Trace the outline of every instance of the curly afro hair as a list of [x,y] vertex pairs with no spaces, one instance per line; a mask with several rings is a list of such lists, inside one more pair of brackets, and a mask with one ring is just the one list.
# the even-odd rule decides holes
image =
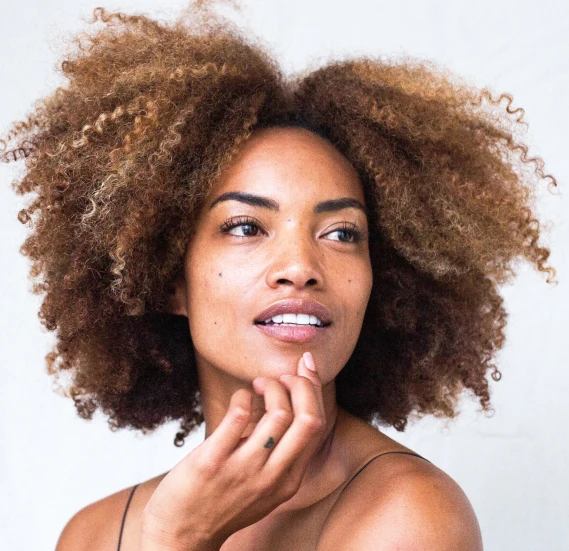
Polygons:
[[[17,219],[33,228],[19,250],[31,260],[32,293],[44,295],[39,317],[47,330],[56,332],[57,343],[46,357],[48,373],[56,379],[58,391],[73,399],[78,415],[89,420],[98,408],[107,415],[111,430],[128,427],[147,433],[169,420],[181,421],[175,445],[204,421],[188,319],[169,313],[169,291],[180,270],[198,212],[214,181],[252,131],[268,126],[301,126],[325,137],[350,161],[359,174],[370,213],[370,250],[374,283],[360,337],[351,358],[336,379],[338,405],[366,422],[404,430],[411,416],[457,417],[459,394],[468,389],[485,412],[491,411],[488,371],[495,381],[502,377],[492,359],[504,343],[507,314],[497,287],[514,277],[513,261],[523,257],[554,281],[556,269],[544,265],[551,251],[539,245],[540,224],[533,213],[536,183],[545,178],[557,187],[556,179],[543,172],[543,159],[527,156],[528,148],[520,138],[524,110],[511,110],[512,96],[476,88],[429,61],[405,57],[397,61],[369,56],[340,60],[286,78],[264,45],[198,2],[187,8],[173,23],[96,8],[91,23],[101,24],[72,37],[59,68],[68,84],[37,102],[24,120],[12,123],[0,143],[3,162],[25,160],[26,171],[12,184],[17,195],[34,194]],[[66,387],[59,384],[62,373],[70,374]]]

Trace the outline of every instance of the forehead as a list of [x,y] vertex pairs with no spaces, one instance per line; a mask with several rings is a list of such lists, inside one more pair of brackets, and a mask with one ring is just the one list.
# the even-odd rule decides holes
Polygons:
[[279,196],[305,200],[318,197],[352,196],[363,202],[363,189],[357,172],[351,164],[332,143],[307,129],[295,127],[274,127],[254,131],[232,159],[229,165],[215,184],[210,195],[212,199],[223,192],[231,190],[245,190],[275,197]]

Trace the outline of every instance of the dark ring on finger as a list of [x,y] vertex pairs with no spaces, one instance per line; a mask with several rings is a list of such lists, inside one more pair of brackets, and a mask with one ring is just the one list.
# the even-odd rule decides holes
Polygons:
[[273,438],[274,437],[269,437],[269,438],[266,443],[265,442],[264,448],[269,448],[273,447],[273,446],[275,442]]

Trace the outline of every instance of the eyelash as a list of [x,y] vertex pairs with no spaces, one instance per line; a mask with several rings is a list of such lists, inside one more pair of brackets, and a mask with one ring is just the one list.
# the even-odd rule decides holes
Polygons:
[[[219,229],[224,233],[228,233],[233,228],[243,225],[249,225],[260,229],[259,225],[257,224],[255,220],[249,217],[239,217],[235,218],[230,218],[223,222]],[[353,241],[338,241],[344,243],[358,243],[364,239],[364,232],[360,230],[354,225],[344,222],[339,228],[335,228],[331,233],[338,231],[349,231],[353,236]],[[251,237],[249,236],[233,236],[236,237]]]

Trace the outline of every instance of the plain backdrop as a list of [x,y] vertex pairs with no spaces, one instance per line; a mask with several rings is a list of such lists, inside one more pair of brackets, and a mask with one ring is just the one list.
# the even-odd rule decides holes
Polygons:
[[[569,3],[564,0],[518,1],[397,0],[251,0],[242,2],[244,13],[231,16],[263,39],[288,73],[341,56],[364,54],[430,58],[477,84],[514,95],[513,108],[523,107],[530,128],[526,138],[531,154],[544,157],[546,170],[559,180],[557,195],[547,193],[547,181],[540,184],[538,215],[552,226],[541,242],[553,250],[548,262],[557,269],[558,286],[546,284],[544,275],[521,263],[516,282],[501,289],[509,316],[506,345],[495,359],[504,376],[499,383],[491,381],[494,417],[478,414],[476,404],[465,395],[462,415],[450,424],[426,418],[410,426],[404,434],[388,428],[384,432],[432,461],[456,480],[468,495],[478,516],[486,551],[565,551],[569,548],[568,399],[569,376],[568,291],[569,218],[567,134],[569,119]],[[132,431],[111,432],[101,413],[89,422],[77,417],[72,401],[55,393],[43,360],[54,340],[43,328],[37,316],[41,298],[30,293],[28,261],[17,252],[28,230],[15,219],[24,201],[9,188],[21,165],[0,165],[0,260],[2,376],[0,386],[0,508],[0,550],[53,550],[63,527],[74,513],[93,501],[169,470],[204,439],[203,427],[179,449],[172,445],[178,423],[169,423],[148,437]],[[79,0],[5,2],[0,19],[0,134],[11,121],[23,118],[35,100],[63,84],[54,69],[58,62],[59,37],[90,26],[80,18],[90,18],[94,6],[141,12],[171,21],[186,4],[183,0],[79,1]]]

